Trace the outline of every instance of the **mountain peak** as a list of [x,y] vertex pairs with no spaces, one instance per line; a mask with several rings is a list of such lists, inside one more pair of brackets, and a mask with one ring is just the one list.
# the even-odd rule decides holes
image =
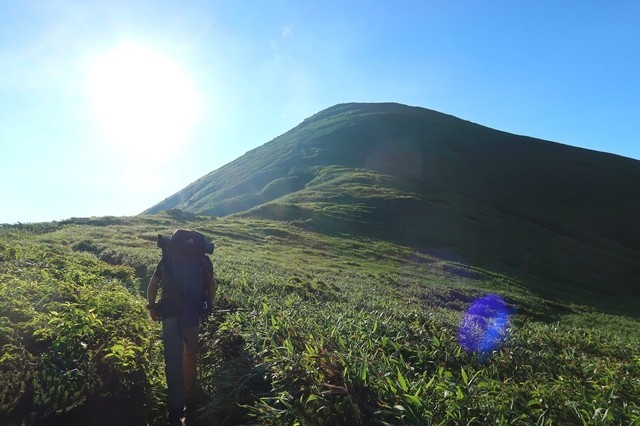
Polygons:
[[640,296],[640,224],[636,219],[640,214],[640,162],[633,160],[495,130],[435,111],[394,103],[350,103],[335,105],[308,118],[293,129],[202,178],[145,212],[150,213],[176,208],[198,214],[217,216],[235,215],[285,221],[320,232],[351,234],[390,241],[428,251],[455,253],[456,257],[493,270],[527,274],[531,279],[566,285],[570,282],[590,288]]

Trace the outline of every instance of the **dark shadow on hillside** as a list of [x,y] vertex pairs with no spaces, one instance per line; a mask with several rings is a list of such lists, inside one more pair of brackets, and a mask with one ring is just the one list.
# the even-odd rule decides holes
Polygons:
[[262,396],[268,393],[272,386],[265,380],[266,372],[243,347],[245,342],[235,331],[221,326],[229,315],[234,313],[239,307],[233,305],[223,298],[216,302],[217,307],[206,324],[202,328],[200,336],[200,346],[198,363],[199,373],[198,381],[203,384],[198,393],[187,405],[187,424],[195,426],[250,424],[251,420],[245,407],[251,405]]
[[[502,274],[522,282],[525,286],[545,300],[558,302],[558,309],[550,307],[548,314],[553,315],[566,313],[562,307],[573,304],[590,306],[607,313],[638,317],[637,304],[640,300],[640,253],[635,260],[629,257],[630,249],[620,248],[620,254],[603,252],[602,247],[545,230],[534,224],[519,224],[520,229],[513,227],[493,228],[480,225],[464,217],[455,217],[455,212],[448,216],[424,209],[409,200],[400,202],[395,207],[387,205],[382,209],[342,218],[336,215],[314,214],[311,219],[294,223],[308,230],[334,236],[352,236],[381,240],[413,248],[419,252],[432,255],[444,260]],[[476,278],[476,273],[471,269],[457,267],[452,264],[453,273],[469,281]]]
[[45,403],[53,405],[70,397],[62,386],[46,390],[52,393],[50,401],[39,401],[39,405],[34,403],[37,399],[33,393],[33,386],[26,386],[20,400],[11,413],[0,414],[0,425],[20,425],[57,426],[63,425],[76,426],[109,426],[113,425],[134,426],[149,424],[151,419],[146,418],[147,414],[146,409],[150,404],[148,397],[152,394],[150,389],[141,390],[141,387],[148,383],[148,378],[140,376],[133,379],[137,382],[136,389],[123,389],[120,383],[107,384],[104,389],[114,389],[109,395],[93,393],[79,401],[81,405],[71,406],[55,411],[43,412],[41,403]]

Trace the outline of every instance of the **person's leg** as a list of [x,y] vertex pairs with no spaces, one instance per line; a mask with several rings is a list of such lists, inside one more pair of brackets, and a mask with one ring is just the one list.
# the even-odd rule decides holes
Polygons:
[[197,368],[196,363],[198,347],[198,338],[199,326],[194,327],[185,327],[183,330],[184,340],[183,365],[183,374],[184,394],[186,399],[191,398],[195,389],[197,374]]
[[168,392],[168,409],[171,416],[178,412],[182,413],[184,406],[183,367],[182,368],[183,360],[184,336],[177,318],[167,318],[163,320],[162,337],[164,348],[165,370]]

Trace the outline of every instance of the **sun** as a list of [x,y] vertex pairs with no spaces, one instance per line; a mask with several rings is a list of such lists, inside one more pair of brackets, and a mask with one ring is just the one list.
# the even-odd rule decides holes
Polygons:
[[165,161],[178,149],[187,142],[191,131],[199,116],[200,102],[192,80],[187,72],[168,56],[144,46],[133,44],[124,44],[94,59],[88,68],[87,93],[90,99],[92,112],[110,149],[114,149],[131,158],[138,159],[147,157]]

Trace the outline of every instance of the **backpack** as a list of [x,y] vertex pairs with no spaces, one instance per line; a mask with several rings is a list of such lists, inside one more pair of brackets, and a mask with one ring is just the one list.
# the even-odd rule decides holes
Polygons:
[[192,230],[179,229],[168,239],[159,234],[157,244],[162,250],[162,257],[160,264],[162,279],[160,286],[162,290],[161,299],[159,303],[159,313],[162,318],[175,317],[181,317],[193,325],[197,325],[197,319],[204,314],[203,309],[208,311],[210,307],[202,305],[208,301],[207,289],[208,276],[213,274],[213,266],[207,254],[213,254],[214,244],[206,239],[201,233]]

